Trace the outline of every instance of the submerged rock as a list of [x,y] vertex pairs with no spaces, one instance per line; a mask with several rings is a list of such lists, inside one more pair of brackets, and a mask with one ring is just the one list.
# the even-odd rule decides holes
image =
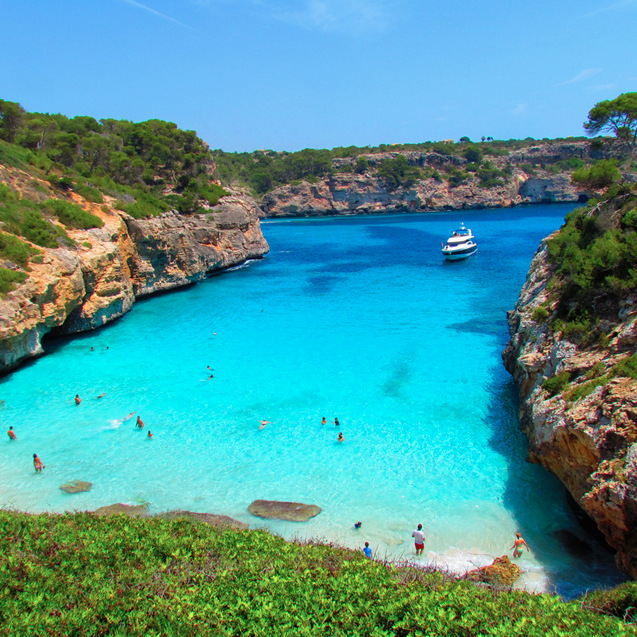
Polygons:
[[291,502],[256,500],[249,505],[248,510],[252,515],[263,518],[272,519],[278,519],[296,522],[301,522],[306,521],[318,515],[322,509],[315,505],[310,505],[301,503]]
[[490,585],[505,587],[511,587],[521,574],[523,569],[511,562],[508,556],[505,555],[499,558],[495,558],[494,562],[490,565],[473,570],[468,573],[466,577],[470,581],[486,583]]
[[83,492],[90,491],[92,487],[92,483],[84,481],[73,481],[69,483],[61,485],[59,488],[67,493],[72,494]]
[[93,514],[100,516],[105,516],[121,514],[127,515],[131,517],[147,517],[147,505],[129,505],[121,503],[116,503],[111,505],[101,507],[95,510]]
[[170,511],[154,516],[160,518],[169,520],[174,519],[183,518],[217,527],[230,527],[239,530],[249,529],[249,525],[234,519],[228,516],[208,513],[200,513],[180,510]]

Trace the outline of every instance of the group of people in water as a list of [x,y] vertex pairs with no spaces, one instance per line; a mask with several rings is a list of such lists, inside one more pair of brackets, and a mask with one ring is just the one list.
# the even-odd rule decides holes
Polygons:
[[[416,529],[411,533],[414,540],[416,556],[422,555],[424,551],[424,545],[426,537],[422,524],[418,524]],[[513,550],[513,558],[518,558],[522,556],[524,548],[525,549],[530,552],[530,548],[519,532],[517,532],[513,546],[508,550]],[[369,542],[365,542],[364,548],[362,550],[365,555],[370,558],[372,557],[372,550],[369,546]],[[359,521],[354,524],[354,528],[358,530],[362,527],[362,522]]]
[[[260,424],[259,430],[263,430],[267,424],[272,424],[272,421],[262,420]],[[338,442],[344,442],[345,438],[342,432],[339,432],[337,439]],[[333,423],[336,427],[340,426],[339,418],[335,416]],[[327,419],[324,417],[322,417],[320,425],[327,425]]]

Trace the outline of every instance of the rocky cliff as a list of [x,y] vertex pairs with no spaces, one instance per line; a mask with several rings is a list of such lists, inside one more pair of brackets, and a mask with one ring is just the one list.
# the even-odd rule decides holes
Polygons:
[[[546,143],[513,151],[507,155],[487,158],[488,164],[498,177],[486,187],[479,166],[471,163],[463,156],[445,155],[435,152],[395,152],[361,155],[369,168],[360,174],[355,173],[355,158],[339,158],[332,160],[335,173],[321,180],[304,181],[279,187],[264,196],[262,207],[266,216],[277,217],[436,211],[506,207],[529,203],[586,201],[590,195],[588,191],[571,183],[570,170],[557,163],[571,160],[590,161],[613,156],[614,150],[596,150],[588,142]],[[377,169],[385,162],[395,160],[400,156],[404,157],[408,166],[419,168],[422,177],[405,186],[392,188]]]
[[76,245],[72,248],[42,249],[42,258],[30,260],[28,280],[0,299],[0,372],[8,371],[27,359],[42,353],[42,338],[46,333],[71,334],[100,327],[129,311],[137,298],[202,280],[210,274],[253,258],[259,258],[269,250],[261,231],[258,206],[245,192],[233,191],[205,214],[180,215],[173,211],[157,217],[136,219],[108,205],[99,206],[81,202],[105,222],[102,228],[67,231]]
[[419,180],[408,188],[388,189],[381,178],[371,173],[362,174],[342,173],[315,183],[303,182],[299,184],[282,186],[264,196],[262,208],[267,217],[290,217],[405,212],[441,211],[509,207],[527,203],[552,202],[577,202],[588,197],[588,192],[571,184],[569,175],[538,171],[533,176],[516,168],[506,184],[490,188],[481,188],[473,181],[455,187],[445,180],[433,178]]
[[[504,364],[513,375],[520,391],[520,423],[529,440],[528,459],[543,465],[562,481],[585,512],[595,521],[610,545],[616,549],[618,566],[633,577],[637,577],[637,388],[634,355],[637,349],[637,290],[626,285],[620,295],[607,289],[596,289],[578,303],[586,305],[585,314],[578,310],[572,287],[558,261],[548,253],[550,238],[543,242],[534,258],[516,306],[509,316],[511,339],[503,353]],[[601,216],[599,206],[582,216],[582,224],[594,222],[631,242],[635,231],[619,224],[619,213],[628,214],[622,205],[609,208]],[[556,320],[566,310],[579,312],[580,323]],[[618,274],[624,266],[618,262],[613,266]],[[596,254],[601,254],[601,243],[597,241]]]

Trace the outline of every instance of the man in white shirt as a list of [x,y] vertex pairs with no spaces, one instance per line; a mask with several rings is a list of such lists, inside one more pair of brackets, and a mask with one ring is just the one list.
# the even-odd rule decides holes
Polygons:
[[415,539],[415,543],[416,555],[420,555],[423,553],[424,549],[425,534],[422,530],[422,524],[418,524],[417,530],[412,533],[412,535]]

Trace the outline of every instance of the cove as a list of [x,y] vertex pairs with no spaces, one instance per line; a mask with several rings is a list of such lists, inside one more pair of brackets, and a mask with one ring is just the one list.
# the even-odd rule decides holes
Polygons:
[[[360,549],[367,540],[378,558],[415,559],[410,532],[422,522],[427,535],[425,554],[419,561],[462,570],[487,563],[508,552],[519,529],[533,550],[517,562],[527,572],[522,583],[533,590],[556,590],[568,598],[588,588],[614,585],[623,580],[607,550],[583,534],[568,505],[564,488],[542,468],[525,462],[525,437],[518,431],[516,387],[499,358],[508,338],[506,314],[514,305],[539,241],[559,227],[572,206],[538,205],[512,209],[435,214],[265,221],[263,231],[272,249],[268,256],[189,288],[139,302],[127,316],[98,332],[45,342],[46,354],[0,382],[1,416],[6,429],[13,425],[19,440],[0,442],[0,505],[36,512],[92,509],[115,502],[148,503],[151,512],[176,509],[221,513],[290,538],[319,538]],[[246,511],[254,499],[291,500],[321,506],[322,514],[303,524],[259,520]],[[439,245],[463,221],[474,231],[480,252],[465,262],[443,263]],[[58,488],[73,479],[93,482],[93,490],[71,496]],[[570,533],[585,540],[585,549],[569,552],[561,541]],[[146,424],[142,432],[123,418],[134,410]],[[31,461],[35,452],[47,467],[36,476]],[[261,419],[272,422],[259,431]],[[336,442],[340,430],[346,442]]]

